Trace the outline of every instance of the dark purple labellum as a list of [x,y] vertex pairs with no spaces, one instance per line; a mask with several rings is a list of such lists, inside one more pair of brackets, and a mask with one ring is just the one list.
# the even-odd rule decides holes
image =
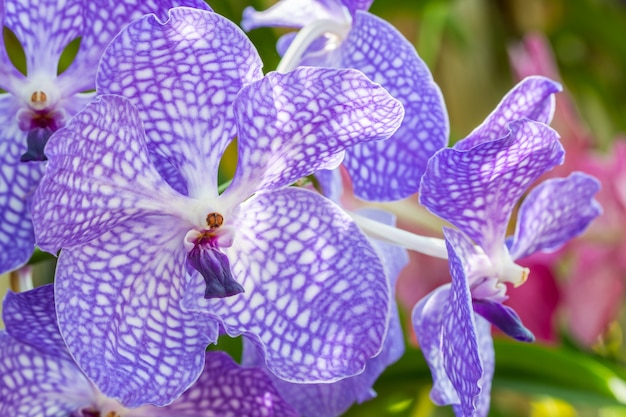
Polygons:
[[202,274],[206,283],[205,298],[224,298],[244,292],[243,287],[233,279],[230,268],[227,256],[214,247],[200,241],[189,253],[188,258],[191,265]]
[[69,417],[101,417],[101,412],[92,408],[86,408],[72,413]]
[[43,161],[47,160],[44,151],[45,146],[53,131],[50,127],[41,127],[39,128],[35,128],[29,131],[27,137],[27,150],[20,158],[21,162],[39,161]]
[[526,342],[533,342],[535,339],[534,335],[522,324],[521,320],[517,314],[512,308],[496,302],[488,300],[473,300],[473,307],[474,311],[483,317],[506,334],[511,337],[519,341]]

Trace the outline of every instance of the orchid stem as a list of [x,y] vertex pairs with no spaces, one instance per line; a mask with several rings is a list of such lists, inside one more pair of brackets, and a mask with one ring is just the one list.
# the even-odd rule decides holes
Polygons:
[[443,259],[448,259],[448,255],[444,239],[422,236],[375,221],[352,212],[346,211],[350,215],[360,228],[369,236],[376,239],[427,255]]

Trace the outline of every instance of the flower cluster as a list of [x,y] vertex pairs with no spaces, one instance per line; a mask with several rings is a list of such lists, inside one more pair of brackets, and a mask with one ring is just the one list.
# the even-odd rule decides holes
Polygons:
[[[583,231],[600,210],[594,199],[597,181],[582,173],[542,183],[527,195],[520,209],[514,239],[504,239],[512,210],[533,181],[564,159],[557,133],[549,127],[558,85],[546,78],[531,77],[516,86],[482,125],[452,148],[448,148],[448,122],[441,92],[412,46],[392,26],[367,12],[371,1],[281,1],[265,12],[245,11],[243,28],[280,25],[303,29],[282,38],[277,47],[284,57],[277,71],[263,74],[261,58],[243,31],[199,1],[50,2],[39,9],[15,0],[0,3],[0,18],[24,46],[28,67],[26,77],[15,71],[3,47],[0,51],[3,97],[0,149],[6,161],[0,179],[2,271],[24,266],[34,247],[58,256],[54,285],[7,295],[3,306],[7,331],[0,334],[0,415],[56,416],[258,415],[332,417],[376,395],[371,388],[379,375],[405,352],[395,298],[395,281],[407,261],[406,248],[449,259],[452,282],[417,303],[412,319],[434,379],[433,401],[454,406],[458,416],[486,415],[494,361],[489,322],[518,340],[531,341],[532,336],[505,302],[505,282],[522,284],[529,272],[512,261],[538,251],[552,251]],[[445,240],[428,239],[397,229],[390,214],[372,209],[351,212],[341,207],[340,164],[349,172],[357,198],[372,201],[395,201],[419,191],[421,204],[457,228],[443,230]],[[224,352],[205,351],[221,337],[242,337],[245,349],[239,366]],[[218,184],[220,161],[235,138],[238,155],[236,173],[227,184]],[[57,77],[56,68],[63,47],[80,36],[79,54],[69,68]]]

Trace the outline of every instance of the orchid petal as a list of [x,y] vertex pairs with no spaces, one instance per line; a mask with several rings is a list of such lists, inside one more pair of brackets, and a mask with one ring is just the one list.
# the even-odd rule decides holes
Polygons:
[[[381,354],[368,360],[364,372],[358,375],[328,384],[304,384],[290,383],[270,374],[275,385],[284,398],[297,409],[300,414],[309,417],[333,417],[343,414],[354,402],[361,403],[370,399],[376,395],[372,387],[382,372],[392,363],[398,360],[404,352],[404,338],[396,305],[393,306],[389,328]],[[377,251],[385,268],[385,273],[391,285],[392,293],[399,272],[408,262],[408,254],[404,249],[372,239],[373,245]],[[263,357],[253,344],[244,339],[244,349],[243,360],[246,365],[264,366]],[[359,214],[389,225],[395,225],[395,217],[389,213],[376,209],[359,209]]]
[[535,340],[534,336],[522,323],[521,319],[513,309],[500,303],[485,299],[473,301],[474,311],[509,336],[519,341],[528,342],[532,342]]
[[330,170],[322,169],[315,172],[314,176],[318,183],[322,194],[334,202],[339,202],[340,199],[343,192],[343,186],[340,169],[339,168]]
[[229,257],[234,278],[244,287],[245,292],[229,298],[205,300],[203,282],[199,277],[187,291],[189,297],[184,305],[188,308],[200,309],[222,318],[224,329],[233,337],[243,334],[252,339],[263,350],[269,370],[286,381],[310,383],[335,381],[362,371],[368,359],[380,353],[387,330],[390,306],[390,290],[377,254],[349,216],[328,200],[314,193],[293,187],[269,193],[259,193],[242,204],[236,227],[237,234],[232,247],[224,250]]
[[242,367],[237,364],[223,351],[206,352],[204,371],[194,385],[170,405],[164,408],[158,409],[153,408],[137,410],[136,414],[133,410],[124,416],[133,417],[197,417],[201,411],[207,415],[230,417],[238,416],[261,417],[297,417],[296,412],[280,396],[267,375],[260,369]]
[[[26,263],[30,257],[35,247],[35,239],[31,217],[28,209],[38,183],[43,175],[44,165],[39,163],[20,163],[20,157],[26,150],[26,141],[22,142],[18,140],[26,135],[19,129],[16,122],[0,115],[0,123],[3,127],[0,131],[0,163],[2,168],[0,172],[0,274],[16,269]],[[10,95],[0,96],[0,105],[13,103]]]
[[328,19],[333,17],[322,1],[318,0],[301,0],[297,1],[289,0],[280,0],[271,7],[263,11],[257,11],[251,6],[246,7],[243,12],[243,17],[241,23],[241,27],[246,31],[261,27],[266,27],[270,26],[300,28],[316,20]]
[[544,124],[526,120],[510,123],[510,135],[495,141],[485,142],[466,151],[451,148],[442,150],[433,156],[429,162],[427,170],[422,180],[420,191],[420,202],[433,213],[456,226],[478,244],[491,259],[497,259],[504,247],[506,229],[514,206],[524,193],[527,187],[543,173],[563,161],[564,151],[558,140],[557,133]]
[[481,391],[480,383],[484,375],[484,371],[479,349],[477,331],[470,290],[466,274],[465,260],[457,254],[455,243],[464,240],[461,232],[451,229],[444,228],[444,234],[448,251],[452,282],[447,300],[442,309],[442,331],[441,335],[443,366],[459,397],[460,403],[459,408],[464,416],[471,416],[476,409],[475,400]]
[[90,383],[74,364],[63,357],[51,355],[46,351],[18,341],[5,332],[0,331],[0,395],[0,415],[16,417],[51,417],[66,416],[76,410],[89,405],[95,397],[95,393],[91,389]]
[[362,71],[373,81],[380,84],[404,105],[405,115],[400,127],[388,141],[361,143],[348,150],[344,163],[351,177],[356,197],[371,201],[385,201],[402,199],[417,192],[429,158],[448,143],[449,131],[448,117],[442,95],[426,65],[403,35],[387,22],[369,13],[357,12],[352,30],[337,52],[341,57],[339,65],[346,68],[354,68]]
[[543,182],[530,192],[522,204],[519,211],[515,234],[510,252],[513,259],[522,258],[538,251],[554,251],[574,237],[582,233],[594,218],[601,214],[602,210],[599,204],[593,197],[600,189],[600,184],[595,178],[580,172],[575,172],[566,178],[558,179],[549,179]]
[[498,139],[508,135],[508,123],[525,118],[535,121],[548,124],[551,120],[554,113],[555,105],[554,93],[563,90],[560,84],[545,77],[539,76],[532,76],[526,78],[516,85],[502,100],[496,108],[485,120],[482,124],[473,131],[464,139],[456,143],[454,147],[460,150],[467,150],[481,143]]
[[258,82],[244,86],[235,104],[239,133],[239,162],[232,186],[227,189],[224,196],[234,194],[238,197],[229,197],[240,201],[248,197],[251,190],[273,189],[289,185],[295,181],[318,170],[335,168],[341,161],[343,149],[363,141],[386,139],[396,130],[403,116],[402,106],[381,87],[368,80],[362,73],[352,70],[340,70],[306,67],[301,67],[287,74],[271,73]]
[[187,8],[171,9],[167,22],[162,23],[154,16],[146,16],[130,24],[112,43],[103,55],[97,81],[98,92],[124,95],[138,108],[145,128],[149,148],[156,153],[156,166],[167,181],[176,185],[179,179],[166,177],[172,164],[182,177],[191,197],[217,197],[217,173],[220,159],[224,150],[236,133],[232,105],[236,95],[243,85],[261,77],[261,61],[251,42],[236,25],[215,13]]
[[340,0],[341,3],[349,10],[350,14],[354,16],[358,11],[367,11],[373,2],[373,0]]
[[177,278],[185,275],[187,253],[182,243],[185,232],[165,216],[153,216],[142,219],[130,220],[101,234],[98,238],[84,245],[63,250],[59,258],[55,286],[58,320],[60,329],[70,352],[78,364],[105,395],[120,400],[126,407],[134,407],[148,403],[160,406],[169,404],[194,382],[202,370],[206,344],[217,341],[217,322],[196,323],[194,314],[181,309],[183,280]]
[[137,2],[136,0],[99,0],[90,2],[78,1],[76,7],[82,15],[82,25],[80,25],[80,46],[73,62],[59,77],[59,82],[66,94],[71,95],[75,93],[94,89],[96,70],[101,57],[105,49],[117,34],[130,22],[146,14],[153,13],[160,19],[165,20],[168,16],[167,12],[170,8],[178,6],[187,6],[207,10],[211,10],[203,0],[145,0]]
[[79,246],[100,236],[104,231],[129,219],[150,214],[165,214],[175,212],[176,201],[181,201],[181,208],[187,204],[186,199],[170,188],[152,166],[145,143],[137,111],[128,100],[118,96],[101,96],[98,101],[92,103],[83,111],[75,116],[69,124],[52,136],[46,148],[46,153],[49,159],[48,169],[36,192],[33,207],[33,213],[38,244],[44,250],[55,253],[62,247]]
[[5,298],[2,311],[4,323],[8,333],[16,340],[41,350],[52,356],[65,357],[70,360],[65,344],[59,332],[56,318],[53,288],[52,283],[21,293],[8,293]]
[[430,393],[431,400],[438,405],[458,404],[460,400],[455,388],[452,384],[444,366],[441,346],[443,342],[442,338],[444,306],[448,301],[450,296],[450,283],[436,289],[417,303],[413,309],[411,317],[414,329],[423,355],[431,371],[433,386]]
[[39,74],[56,75],[59,58],[63,50],[71,41],[79,36],[84,23],[84,18],[82,12],[82,0],[42,0],[34,4],[28,1],[6,0],[8,12],[4,17],[4,25],[13,31],[23,47],[26,59],[27,71],[29,75]]

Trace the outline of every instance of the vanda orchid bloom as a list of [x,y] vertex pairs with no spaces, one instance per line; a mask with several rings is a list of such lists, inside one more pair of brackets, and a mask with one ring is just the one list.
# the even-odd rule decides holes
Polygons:
[[[205,344],[215,342],[221,329],[231,336],[244,335],[264,353],[267,367],[274,374],[290,382],[330,382],[362,372],[367,360],[380,352],[390,319],[390,288],[377,253],[350,218],[331,202],[316,193],[288,185],[320,168],[333,168],[341,161],[343,149],[361,141],[387,139],[397,128],[404,115],[400,103],[357,71],[302,68],[284,75],[273,72],[262,78],[257,52],[241,30],[218,14],[187,8],[174,8],[165,23],[150,15],[133,22],[114,40],[104,54],[98,74],[98,93],[104,93],[50,139],[46,151],[50,164],[36,195],[33,213],[40,248],[54,253],[61,249],[54,287],[60,330],[74,359],[105,395],[117,398],[127,407],[169,404],[197,378],[203,367]],[[232,184],[220,195],[217,183],[218,164],[224,150],[234,136],[238,135],[239,163]]]
[[206,352],[207,366],[193,386],[167,407],[157,407],[149,405],[131,409],[125,407],[117,401],[102,394],[77,367],[67,350],[57,325],[52,285],[45,285],[23,293],[8,293],[4,301],[3,318],[7,331],[0,331],[0,415],[16,417],[169,417],[256,416],[297,417],[296,413],[277,393],[270,380],[259,368],[241,368],[224,352]]
[[[549,102],[538,103],[534,116],[539,122],[525,118],[505,125],[506,107],[499,107],[482,126],[453,148],[440,151],[430,161],[420,189],[420,202],[432,212],[458,228],[444,230],[452,282],[434,291],[415,306],[412,316],[415,332],[432,373],[434,385],[430,395],[434,402],[441,405],[453,404],[457,416],[486,416],[489,409],[491,380],[494,368],[494,356],[489,322],[520,341],[533,341],[533,336],[522,324],[514,310],[502,304],[507,299],[505,282],[520,285],[528,278],[528,271],[513,262],[539,251],[553,251],[583,231],[602,210],[593,197],[600,187],[596,179],[581,173],[575,173],[564,179],[551,179],[543,182],[526,196],[519,210],[515,234],[512,238],[505,239],[507,227],[515,206],[532,183],[544,173],[563,161],[564,152],[557,134],[543,122],[549,122],[552,113]],[[535,93],[528,85],[512,92],[503,102],[528,105]]]
[[[367,201],[389,201],[402,199],[416,193],[428,160],[435,152],[447,144],[449,131],[448,119],[442,95],[427,66],[418,55],[411,43],[392,25],[367,11],[372,0],[280,0],[266,11],[258,12],[249,7],[244,11],[242,27],[246,30],[267,26],[302,28],[299,32],[285,35],[279,40],[278,49],[283,58],[276,71],[287,72],[299,65],[358,69],[383,87],[405,107],[405,118],[397,131],[388,141],[361,143],[347,150],[343,164],[350,175],[356,196]],[[329,171],[320,171],[316,175],[326,195],[336,198],[340,180]]]
[[[13,32],[23,47],[26,60],[26,74],[20,73],[11,63],[3,40],[0,36],[0,90],[0,111],[0,238],[0,274],[12,270],[24,264],[32,254],[35,245],[32,222],[28,208],[44,169],[44,146],[51,134],[62,126],[89,101],[94,97],[96,68],[103,51],[116,34],[132,20],[148,13],[154,13],[164,18],[169,8],[182,5],[208,9],[203,0],[102,0],[98,1],[76,0],[61,1],[55,0],[0,0],[0,26]],[[67,45],[80,38],[80,45],[74,60],[64,72],[57,74],[60,58]]]

